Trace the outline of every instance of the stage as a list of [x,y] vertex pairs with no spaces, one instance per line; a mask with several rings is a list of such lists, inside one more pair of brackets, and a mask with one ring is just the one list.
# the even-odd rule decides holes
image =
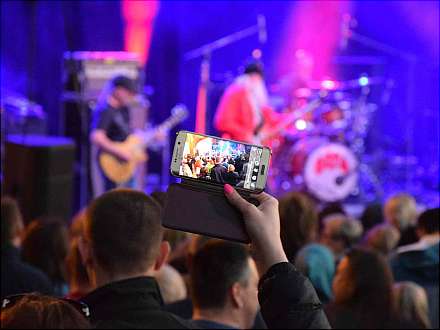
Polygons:
[[[306,192],[321,206],[340,201],[356,217],[371,203],[383,203],[388,197],[397,193],[408,193],[416,199],[420,209],[439,206],[439,3],[435,1],[274,1],[122,1],[32,1],[5,1],[1,3],[1,25],[2,193],[13,195],[23,202],[31,200],[42,191],[53,196],[42,203],[55,213],[69,218],[93,199],[93,120],[106,84],[116,75],[124,75],[136,81],[137,98],[130,109],[130,130],[155,129],[171,118],[173,124],[165,125],[166,136],[161,141],[145,144],[148,159],[130,177],[136,180],[136,188],[146,192],[165,191],[170,183],[178,181],[169,171],[176,131],[185,130],[217,136],[229,133],[221,125],[237,119],[216,119],[224,93],[244,71],[246,64],[253,60],[263,64],[267,104],[275,116],[285,118],[278,123],[269,144],[273,151],[266,191],[278,197],[290,191]],[[73,150],[54,147],[44,151],[36,138],[36,145],[20,142],[32,140],[32,136],[68,139]],[[188,110],[185,118],[175,118],[171,109],[180,104]],[[70,205],[65,212],[58,212],[57,195]],[[57,159],[71,159],[72,163],[61,168]],[[36,209],[28,217],[36,216],[44,210]]]

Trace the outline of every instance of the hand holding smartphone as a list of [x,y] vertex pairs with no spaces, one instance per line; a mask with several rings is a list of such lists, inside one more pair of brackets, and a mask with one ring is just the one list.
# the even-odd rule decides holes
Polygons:
[[162,224],[166,227],[244,243],[250,242],[245,226],[242,215],[237,208],[231,205],[224,195],[224,186],[228,184],[234,187],[239,193],[247,198],[252,194],[257,194],[263,191],[266,185],[270,156],[270,148],[184,131],[179,131],[175,142],[171,164],[171,171],[173,175],[182,178],[182,183],[170,185],[167,192],[167,200],[163,215]]
[[266,183],[270,157],[270,149],[266,147],[242,143],[237,141],[223,139],[211,136],[193,133],[185,131],[180,131],[177,136],[174,147],[171,168],[171,172],[175,176],[205,184],[223,187],[224,184],[229,184],[234,187],[240,192],[258,193],[264,190]]

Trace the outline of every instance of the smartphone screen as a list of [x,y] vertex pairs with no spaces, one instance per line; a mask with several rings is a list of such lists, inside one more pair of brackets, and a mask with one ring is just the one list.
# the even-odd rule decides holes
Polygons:
[[175,144],[182,144],[183,148],[175,148],[174,159],[175,165],[171,167],[173,174],[183,177],[219,184],[229,184],[238,188],[254,191],[260,191],[264,189],[268,167],[268,163],[271,151],[267,148],[209,136],[187,132],[180,132]]

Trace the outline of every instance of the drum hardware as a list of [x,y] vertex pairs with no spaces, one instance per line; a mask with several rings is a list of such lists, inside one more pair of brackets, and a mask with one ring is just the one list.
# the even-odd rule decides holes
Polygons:
[[[372,116],[377,109],[377,105],[367,101],[370,94],[370,84],[379,84],[386,80],[380,77],[370,77],[363,75],[357,79],[333,83],[335,88],[328,91],[321,104],[293,122],[294,131],[286,130],[283,136],[283,144],[274,155],[272,175],[268,182],[269,187],[275,194],[293,190],[306,190],[322,201],[329,202],[343,200],[351,196],[367,197],[365,192],[359,189],[359,181],[367,181],[363,186],[371,186],[376,196],[383,196],[383,190],[377,177],[368,163],[364,161],[365,147],[365,142]],[[309,94],[301,90],[301,95],[310,95],[309,101],[318,92],[311,90]],[[359,89],[359,94],[355,97],[355,88]]]

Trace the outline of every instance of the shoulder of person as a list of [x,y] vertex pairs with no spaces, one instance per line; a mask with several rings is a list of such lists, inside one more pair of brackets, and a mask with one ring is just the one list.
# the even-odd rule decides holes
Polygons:
[[23,261],[19,261],[12,264],[5,265],[8,267],[2,267],[2,283],[7,277],[13,280],[16,286],[28,291],[37,291],[46,294],[53,294],[53,287],[49,278],[44,272],[37,268]]

